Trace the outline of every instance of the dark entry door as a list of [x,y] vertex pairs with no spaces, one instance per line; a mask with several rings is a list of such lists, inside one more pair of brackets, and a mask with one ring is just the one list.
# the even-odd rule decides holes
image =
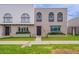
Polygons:
[[10,27],[5,27],[5,35],[9,35],[10,33]]
[[40,37],[41,33],[41,26],[37,26],[37,35],[39,35]]

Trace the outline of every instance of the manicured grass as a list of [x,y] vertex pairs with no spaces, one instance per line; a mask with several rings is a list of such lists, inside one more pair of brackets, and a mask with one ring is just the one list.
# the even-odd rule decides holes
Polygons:
[[36,39],[33,37],[3,37],[5,38],[0,38],[0,41],[32,41]]
[[63,40],[79,40],[79,36],[67,36],[63,37],[43,37],[42,40],[60,40],[58,41]]
[[53,45],[32,45],[31,47],[27,47],[21,48],[21,45],[0,45],[0,54],[50,54],[52,50],[57,49],[68,49],[79,50],[79,45],[77,44],[55,44]]
[[[0,41],[34,41],[35,39],[35,37],[3,37],[5,38],[0,38]],[[64,37],[43,37],[42,40],[45,41],[43,40],[49,41],[56,40],[60,41],[61,40],[79,40],[79,36],[66,36]]]

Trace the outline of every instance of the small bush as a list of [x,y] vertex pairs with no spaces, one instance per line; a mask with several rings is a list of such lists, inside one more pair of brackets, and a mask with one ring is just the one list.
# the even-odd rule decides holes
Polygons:
[[60,32],[52,32],[48,33],[48,35],[66,35],[64,33]]
[[16,34],[30,34],[30,32],[16,32]]

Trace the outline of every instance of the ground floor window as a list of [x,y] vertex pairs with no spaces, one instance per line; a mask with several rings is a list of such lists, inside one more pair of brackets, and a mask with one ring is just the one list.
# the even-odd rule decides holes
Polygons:
[[53,25],[51,26],[50,27],[50,31],[53,32],[60,32],[61,26],[59,25]]
[[28,30],[29,32],[28,27],[19,27],[18,30],[18,32],[28,32]]

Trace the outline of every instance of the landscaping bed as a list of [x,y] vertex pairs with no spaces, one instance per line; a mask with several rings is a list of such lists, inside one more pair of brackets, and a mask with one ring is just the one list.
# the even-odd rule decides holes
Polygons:
[[31,37],[31,36],[30,32],[16,32],[16,37]]
[[34,41],[36,39],[33,37],[3,37],[5,38],[0,38],[0,41]]
[[3,44],[5,45],[0,45],[0,54],[51,54],[51,52],[57,50],[55,49],[60,49],[65,50],[63,49],[72,50],[70,49],[75,50],[79,50],[79,44],[59,44],[47,45],[48,44],[44,45],[32,45],[31,47],[27,47],[21,48],[22,45],[9,45],[5,44],[7,45]]
[[60,32],[49,32],[48,35],[66,35],[64,33]]
[[50,37],[65,37],[66,35],[64,33],[60,32],[49,32],[47,36]]

